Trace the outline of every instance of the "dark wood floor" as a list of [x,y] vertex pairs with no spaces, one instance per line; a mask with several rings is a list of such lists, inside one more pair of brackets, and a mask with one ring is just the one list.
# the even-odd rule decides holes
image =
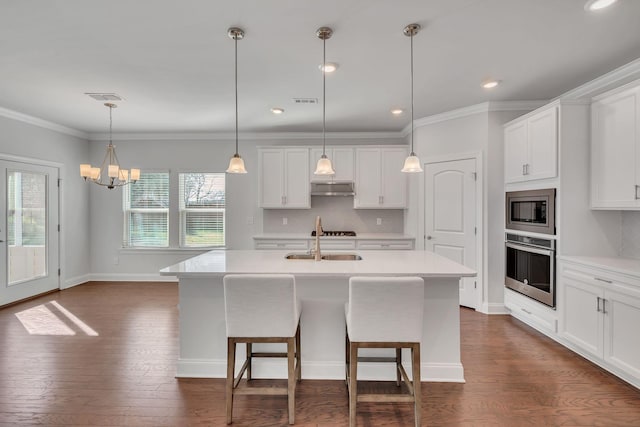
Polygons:
[[[224,426],[224,379],[174,379],[174,372],[177,355],[177,285],[164,283],[90,283],[0,310],[0,426],[33,425],[65,426],[88,425],[123,426]],[[630,386],[509,316],[487,316],[462,308],[462,353],[467,384],[423,383],[423,422],[429,426],[640,426],[640,391]],[[344,382],[303,380],[297,391],[296,426],[346,426],[348,419],[347,395]],[[234,426],[285,426],[287,421],[285,397],[240,396],[235,406]],[[413,424],[412,409],[406,404],[360,404],[358,416],[359,426],[409,426]],[[367,388],[386,388],[362,384]]]

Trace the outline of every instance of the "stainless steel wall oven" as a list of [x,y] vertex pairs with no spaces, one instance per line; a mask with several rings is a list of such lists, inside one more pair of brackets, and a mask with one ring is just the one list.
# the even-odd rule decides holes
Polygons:
[[506,221],[505,228],[509,230],[515,230],[555,235],[555,189],[532,190],[509,192],[506,193]]
[[555,239],[535,237],[506,232],[506,263],[505,286],[551,307],[555,307]]

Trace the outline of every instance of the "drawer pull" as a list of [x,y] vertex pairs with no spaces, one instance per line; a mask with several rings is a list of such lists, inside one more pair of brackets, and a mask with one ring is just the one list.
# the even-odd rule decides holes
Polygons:
[[600,312],[601,311],[600,306],[600,302],[601,298],[599,297],[597,297],[597,312]]
[[521,308],[521,310],[530,315],[532,315],[532,312],[529,311],[524,308]]
[[602,313],[604,314],[608,314],[606,310],[606,299],[602,298]]
[[595,280],[610,284],[613,282],[611,280],[603,279],[598,277],[594,277]]

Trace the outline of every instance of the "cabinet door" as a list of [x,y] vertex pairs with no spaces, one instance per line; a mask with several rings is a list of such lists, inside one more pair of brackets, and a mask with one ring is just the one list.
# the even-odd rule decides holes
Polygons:
[[350,148],[334,147],[332,151],[333,156],[331,159],[336,173],[334,177],[335,181],[354,181],[354,149]]
[[279,208],[283,207],[285,194],[284,191],[284,173],[285,169],[283,149],[266,149],[259,152],[260,178],[260,206],[263,208]]
[[356,176],[355,183],[356,193],[354,199],[354,208],[381,208],[382,204],[381,179],[381,151],[377,148],[356,148]]
[[605,294],[605,305],[603,311],[605,327],[604,354],[605,361],[640,379],[640,335],[637,329],[640,324],[640,297],[607,290]]
[[603,289],[580,279],[578,274],[564,273],[562,277],[563,301],[564,299],[563,311],[562,336],[568,341],[588,352],[598,357],[603,357],[603,322],[601,312],[604,293]]
[[638,138],[640,121],[638,107],[638,88],[629,90],[604,98],[592,103],[592,156],[591,203],[593,208],[632,208],[640,206],[636,192],[637,179],[636,168],[640,163],[638,159],[640,142]]
[[554,107],[533,116],[528,119],[528,160],[525,164],[525,176],[526,180],[552,178],[557,176],[557,148],[558,144],[557,117],[557,107]]
[[504,135],[505,165],[504,163],[505,182],[508,183],[524,181],[526,179],[525,172],[525,166],[527,162],[527,122],[525,120],[513,124],[505,128]]
[[305,148],[288,148],[284,149],[285,167],[285,191],[284,208],[310,208],[309,168],[309,150]]
[[381,192],[383,208],[406,208],[407,204],[407,174],[401,171],[407,152],[405,148],[389,148],[381,150],[381,172],[382,170],[381,183],[382,190]]

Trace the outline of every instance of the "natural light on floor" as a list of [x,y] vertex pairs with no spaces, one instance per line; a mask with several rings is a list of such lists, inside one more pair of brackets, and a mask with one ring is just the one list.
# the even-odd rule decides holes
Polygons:
[[[15,314],[30,335],[76,335],[75,328],[89,336],[98,336],[99,334],[76,316],[56,301],[55,300],[47,303],[36,306]],[[54,308],[53,312],[50,308]]]

